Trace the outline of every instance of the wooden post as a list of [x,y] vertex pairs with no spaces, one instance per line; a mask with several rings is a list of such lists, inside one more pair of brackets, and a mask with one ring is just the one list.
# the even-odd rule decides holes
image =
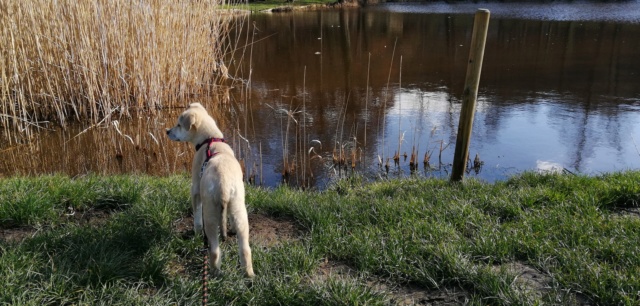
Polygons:
[[487,34],[490,14],[489,10],[483,9],[478,9],[475,15],[474,24],[464,90],[462,97],[462,106],[455,149],[451,181],[461,181],[464,174],[468,158],[468,152],[472,130],[477,96]]

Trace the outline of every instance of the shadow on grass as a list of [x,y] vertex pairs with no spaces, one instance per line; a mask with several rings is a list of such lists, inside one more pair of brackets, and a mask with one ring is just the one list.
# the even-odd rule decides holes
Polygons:
[[620,210],[638,208],[640,207],[640,189],[636,185],[634,189],[629,186],[621,186],[618,188],[612,189],[605,192],[602,196],[602,202],[606,208],[613,210]]
[[23,246],[27,251],[40,253],[44,258],[48,258],[48,263],[44,264],[39,272],[44,276],[55,274],[60,275],[69,280],[70,286],[93,287],[107,284],[122,280],[134,281],[141,280],[149,281],[158,286],[163,285],[166,281],[163,269],[166,259],[157,252],[165,240],[170,237],[170,230],[140,215],[131,214],[127,215],[118,215],[101,226],[73,226],[67,227],[37,236],[25,242]]

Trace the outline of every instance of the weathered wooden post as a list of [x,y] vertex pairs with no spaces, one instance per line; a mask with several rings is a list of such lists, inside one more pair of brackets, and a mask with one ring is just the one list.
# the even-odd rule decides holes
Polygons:
[[468,158],[468,152],[472,130],[477,96],[487,34],[490,14],[489,10],[483,9],[479,9],[475,15],[473,31],[470,49],[469,60],[466,74],[465,85],[462,97],[462,106],[455,149],[451,181],[461,181],[464,174]]

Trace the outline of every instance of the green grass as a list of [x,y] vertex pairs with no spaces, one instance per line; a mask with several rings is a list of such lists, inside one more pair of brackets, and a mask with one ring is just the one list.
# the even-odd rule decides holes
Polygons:
[[297,0],[293,1],[279,0],[266,0],[264,1],[254,1],[245,3],[229,5],[223,6],[223,8],[234,9],[238,9],[249,10],[253,12],[262,11],[275,8],[288,7],[299,7],[313,5],[322,5],[336,3],[336,0]]
[[[250,213],[291,220],[301,228],[304,237],[269,247],[253,244],[254,268],[258,276],[251,284],[243,280],[235,244],[223,243],[223,277],[211,280],[209,290],[211,303],[240,305],[385,305],[397,302],[396,297],[374,288],[370,281],[382,282],[390,288],[411,287],[426,291],[461,290],[472,305],[519,305],[588,303],[606,305],[637,305],[640,301],[640,172],[623,172],[595,177],[525,174],[494,184],[469,181],[464,184],[454,184],[441,180],[408,179],[369,183],[353,178],[339,182],[324,192],[304,192],[283,187],[272,190],[249,187],[247,199]],[[190,214],[188,178],[181,176],[162,178],[143,176],[90,176],[73,179],[62,176],[0,179],[0,228],[5,232],[25,227],[33,231],[22,239],[0,241],[0,304],[32,305],[55,304],[139,305],[196,304],[200,299],[200,240],[177,230],[176,222]],[[538,270],[545,279],[544,288],[532,290],[523,286],[518,272],[505,268],[513,262]],[[325,261],[350,267],[349,275],[318,280],[318,271]],[[81,222],[67,215],[93,212],[107,212],[98,222]]]

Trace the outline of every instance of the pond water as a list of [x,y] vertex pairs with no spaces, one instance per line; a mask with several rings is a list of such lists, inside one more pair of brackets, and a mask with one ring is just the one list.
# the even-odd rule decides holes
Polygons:
[[[422,174],[447,176],[452,160],[472,29],[475,4],[389,4],[360,10],[306,12],[289,14],[251,16],[255,26],[252,77],[255,99],[254,118],[259,117],[255,130],[257,139],[280,138],[280,131],[268,127],[274,123],[269,120],[270,107],[302,110],[302,93],[306,92],[306,109],[312,121],[307,126],[310,139],[317,139],[332,151],[337,141],[353,147],[353,138],[357,139],[357,146],[372,163],[367,166],[377,171],[378,155],[385,159],[394,156],[401,138],[400,153],[410,155],[415,146]],[[640,48],[638,16],[628,5],[640,8],[639,2],[607,5],[607,18],[592,12],[603,12],[602,3],[594,3],[592,7],[581,5],[528,5],[529,13],[518,4],[490,4],[494,12],[490,23],[470,152],[471,159],[477,154],[484,164],[479,172],[473,171],[468,174],[491,182],[525,170],[554,168],[589,174],[640,168],[640,154],[636,145],[640,140],[640,62],[636,49]],[[431,166],[441,170],[422,171],[423,158],[427,150],[431,152]],[[273,144],[265,154],[281,159],[281,146]],[[391,167],[391,171],[409,173],[408,160],[400,159],[400,168]],[[447,148],[442,151],[441,168],[438,158],[441,143]]]
[[[229,72],[246,83],[238,82],[223,100],[199,98],[205,105],[219,105],[213,113],[245,164],[247,173],[268,186],[280,185],[285,167],[290,170],[289,179],[293,184],[324,188],[332,178],[350,174],[353,160],[356,171],[370,177],[409,176],[412,151],[416,152],[416,175],[446,177],[450,174],[475,10],[480,7],[492,10],[469,156],[472,160],[477,155],[483,164],[465,175],[492,182],[526,170],[562,170],[588,174],[640,168],[640,32],[640,0],[608,3],[512,4],[493,3],[437,4],[388,4],[359,9],[314,11],[279,14],[253,14],[248,17],[238,41],[248,47],[235,53]],[[76,137],[84,127],[41,133],[30,147],[30,155],[17,146],[0,151],[2,174],[64,172],[74,175],[90,172],[140,172],[163,175],[188,170],[192,147],[168,142],[162,129],[172,125],[178,109],[157,118],[119,122],[118,128],[93,128]],[[334,165],[334,156],[339,159],[343,150],[345,166]],[[430,154],[429,167],[424,166],[425,154]],[[393,157],[399,150],[400,157],[396,166]]]

